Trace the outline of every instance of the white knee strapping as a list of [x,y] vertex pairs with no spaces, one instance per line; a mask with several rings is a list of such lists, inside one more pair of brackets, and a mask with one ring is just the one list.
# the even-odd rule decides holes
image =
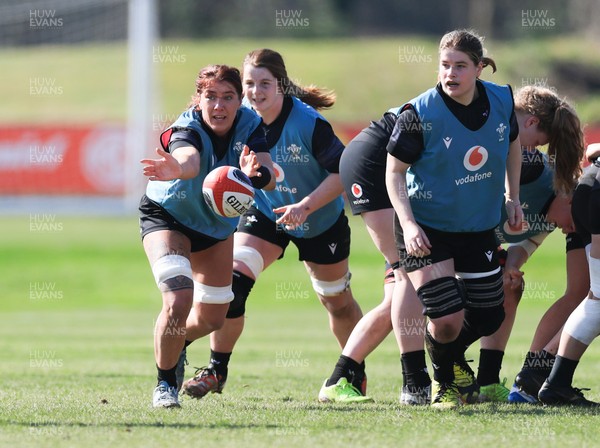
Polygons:
[[186,257],[179,255],[165,255],[154,262],[152,266],[152,270],[155,280],[158,285],[171,278],[179,276],[184,276],[192,279],[192,271],[190,262]]
[[233,256],[234,260],[244,263],[248,267],[252,273],[256,280],[264,268],[264,261],[262,256],[259,251],[251,247],[247,246],[242,246],[240,247],[234,247]]
[[328,282],[329,281],[322,281],[311,277],[311,280],[313,288],[319,295],[326,297],[331,296],[335,296],[340,294],[348,289],[350,285],[351,273],[347,272],[343,277],[337,280]]
[[600,334],[600,300],[590,299],[585,299],[572,313],[567,320],[564,327],[564,331],[573,338],[589,346],[594,339]]
[[225,304],[230,302],[233,300],[234,296],[231,285],[223,287],[214,287],[205,285],[194,280],[194,289],[193,298],[194,302],[198,302],[212,304]]
[[600,259],[594,258],[589,255],[588,259],[590,279],[590,288],[595,298],[600,298]]

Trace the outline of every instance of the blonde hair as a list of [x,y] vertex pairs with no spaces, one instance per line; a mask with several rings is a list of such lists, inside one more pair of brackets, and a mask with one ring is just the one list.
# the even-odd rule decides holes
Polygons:
[[538,129],[548,135],[548,155],[555,170],[554,179],[554,188],[557,193],[567,194],[572,192],[582,171],[581,165],[584,155],[584,138],[580,120],[574,109],[565,99],[561,99],[554,91],[547,87],[535,86],[524,86],[515,93],[515,109],[531,115],[539,119]]
[[304,86],[298,86],[289,79],[282,56],[278,52],[268,49],[259,49],[251,52],[244,58],[243,65],[251,65],[258,68],[266,68],[276,79],[283,94],[297,97],[317,110],[329,108],[334,105],[336,98],[335,94],[331,91],[327,91],[314,85]]

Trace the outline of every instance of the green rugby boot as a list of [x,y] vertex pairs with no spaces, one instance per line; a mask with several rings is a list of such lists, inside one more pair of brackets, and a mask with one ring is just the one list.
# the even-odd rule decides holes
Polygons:
[[359,390],[346,380],[348,379],[341,377],[337,383],[327,387],[327,381],[326,379],[319,393],[318,400],[322,402],[355,403],[372,402],[373,398],[362,395]]

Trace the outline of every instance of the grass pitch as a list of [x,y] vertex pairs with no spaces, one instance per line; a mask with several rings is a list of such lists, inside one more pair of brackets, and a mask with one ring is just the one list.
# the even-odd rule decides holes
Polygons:
[[[600,435],[595,414],[586,410],[480,404],[444,414],[427,408],[406,408],[398,405],[401,374],[398,349],[391,336],[367,359],[370,392],[376,403],[354,406],[316,403],[318,391],[341,352],[329,330],[326,313],[317,300],[294,248],[289,248],[285,259],[268,268],[257,283],[249,300],[246,329],[232,357],[227,387],[222,395],[211,395],[199,401],[185,399],[181,410],[152,410],[151,396],[155,381],[152,341],[154,321],[160,309],[160,298],[140,243],[136,218],[80,218],[36,213],[21,217],[3,217],[0,238],[1,328],[0,447],[153,447],[201,445],[222,447],[389,446],[512,446],[577,447],[596,446]],[[435,84],[437,41],[408,36],[399,38],[310,41],[272,40],[161,41],[158,54],[176,54],[177,59],[155,61],[162,104],[157,107],[155,124],[172,121],[188,101],[198,69],[212,62],[238,65],[249,50],[267,46],[283,52],[293,81],[333,88],[339,97],[336,106],[325,115],[334,122],[355,122],[365,126],[389,107],[396,106]],[[34,109],[38,123],[123,123],[126,118],[126,47],[122,44],[0,49],[3,65],[1,122],[29,123]],[[501,373],[511,381],[519,369],[540,316],[565,290],[564,243],[558,233],[548,239],[525,268],[529,291],[522,301]],[[486,43],[500,70],[495,76],[486,71],[484,78],[517,87],[535,78],[555,85],[548,73],[549,61],[584,58],[598,62],[597,52],[577,52],[582,40],[575,37],[533,41]],[[352,219],[353,237],[351,261],[353,293],[366,313],[382,299],[383,262],[358,219]],[[600,356],[594,343],[578,368],[574,384],[593,388],[586,396],[600,401]],[[579,99],[577,106],[584,122],[596,122],[600,108],[597,95]],[[208,342],[201,339],[189,347],[190,368],[207,364]],[[53,95],[35,95],[30,87],[43,80],[59,88]],[[477,360],[478,349],[475,345],[468,353]]]
[[[340,352],[328,328],[326,313],[316,299],[294,248],[262,275],[249,299],[246,328],[232,358],[227,387],[222,395],[212,394],[199,401],[184,398],[180,410],[152,410],[151,395],[155,382],[152,342],[153,326],[161,301],[139,241],[136,217],[92,219],[46,216],[49,225],[42,231],[39,216],[3,218],[0,265],[3,293],[0,338],[2,386],[0,393],[0,446],[23,447],[160,447],[173,444],[228,447],[381,446],[545,446],[594,446],[600,434],[594,412],[586,410],[486,404],[466,407],[454,412],[437,412],[427,408],[405,408],[398,404],[401,375],[398,350],[391,336],[367,359],[370,392],[376,403],[361,405],[318,404],[316,397],[323,380],[330,374]],[[564,291],[564,240],[557,234],[553,234],[524,269],[532,292],[525,295],[507,352],[502,373],[511,381],[518,370],[540,316]],[[352,258],[353,292],[366,312],[381,300],[382,262],[358,218],[352,218],[353,240]],[[591,387],[587,397],[600,401],[600,381],[596,376],[600,362],[597,347],[593,344],[576,372],[575,385]],[[190,346],[188,374],[208,362],[208,343],[203,339]],[[477,359],[478,347],[471,347],[468,354]]]

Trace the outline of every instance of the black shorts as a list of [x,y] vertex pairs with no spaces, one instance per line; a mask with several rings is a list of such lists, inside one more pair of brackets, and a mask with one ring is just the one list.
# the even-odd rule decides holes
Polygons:
[[407,272],[412,272],[421,268],[446,260],[453,259],[455,272],[460,273],[486,273],[494,271],[500,266],[499,261],[498,247],[494,229],[476,232],[446,232],[430,228],[419,224],[427,236],[431,244],[430,255],[422,257],[409,256],[405,249],[402,229],[396,215],[393,223],[396,242],[400,257],[400,262]]
[[596,183],[595,177],[598,169],[593,164],[584,170],[584,174],[579,179],[579,183],[573,193],[573,200],[571,203],[571,212],[577,233],[585,245],[592,243],[592,220],[590,214],[590,200],[593,188]]
[[238,227],[237,232],[250,234],[281,247],[283,252],[279,258],[283,258],[286,248],[291,240],[298,249],[300,261],[312,262],[318,264],[335,264],[348,258],[350,251],[350,229],[347,218],[343,211],[336,222],[327,230],[318,236],[311,238],[297,238],[285,232],[277,225],[255,207],[251,207],[241,218]]
[[586,245],[582,237],[578,233],[574,232],[575,233],[570,233],[565,236],[566,242],[566,252],[577,249],[585,249]]
[[365,212],[383,209],[392,208],[386,188],[385,179],[387,152],[385,146],[376,146],[373,137],[363,131],[348,144],[342,154],[339,168],[340,176],[353,216]]
[[161,230],[167,230],[178,231],[187,237],[191,243],[191,252],[198,252],[210,248],[222,240],[216,239],[190,229],[181,224],[159,205],[150,199],[144,194],[140,201],[139,209],[140,213],[139,221],[140,225],[140,229],[142,240],[147,234]]
[[589,212],[590,194],[591,194],[592,186],[580,183],[576,188],[573,195],[571,207],[571,211],[577,234],[581,240],[584,246],[591,243],[591,224]]

